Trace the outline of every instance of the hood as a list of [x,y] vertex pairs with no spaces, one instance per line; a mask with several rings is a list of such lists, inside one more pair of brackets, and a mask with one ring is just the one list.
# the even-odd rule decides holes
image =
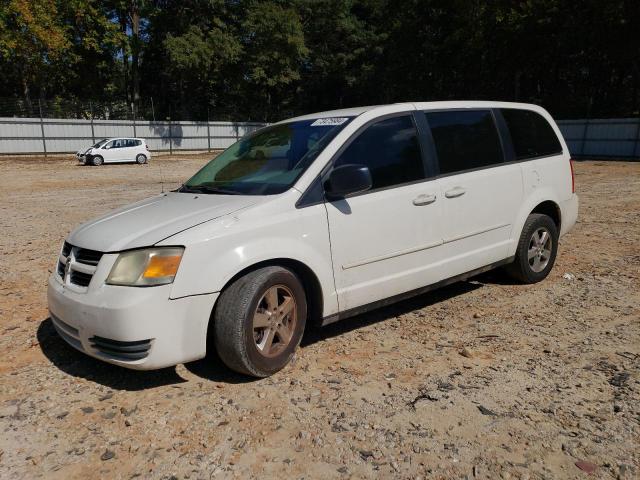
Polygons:
[[150,198],[114,211],[79,226],[69,236],[67,241],[74,246],[105,252],[114,252],[130,249],[150,246],[177,233],[200,224],[232,213],[259,202],[264,197],[256,196],[214,195],[192,194],[172,192]]

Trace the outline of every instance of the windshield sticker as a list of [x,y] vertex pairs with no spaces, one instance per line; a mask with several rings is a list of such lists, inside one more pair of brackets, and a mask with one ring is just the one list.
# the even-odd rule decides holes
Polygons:
[[340,125],[344,123],[348,120],[348,118],[342,117],[327,117],[329,118],[324,118],[318,119],[311,124],[311,126],[333,126]]

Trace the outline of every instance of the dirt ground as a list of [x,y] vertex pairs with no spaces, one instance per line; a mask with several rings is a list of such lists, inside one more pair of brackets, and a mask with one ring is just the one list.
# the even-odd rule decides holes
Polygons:
[[114,208],[176,186],[207,160],[206,156],[154,159],[150,165],[78,166],[73,160],[26,158],[0,160],[0,478],[172,478],[183,479],[236,478],[530,478],[640,478],[640,163],[580,162],[575,165],[581,208],[577,227],[561,241],[557,263],[548,280],[532,286],[517,285],[494,272],[307,334],[293,364],[268,380],[253,380],[231,373],[211,359],[156,372],[129,371],[93,360],[67,346],[55,333],[47,314],[46,283],[66,234],[79,223]]

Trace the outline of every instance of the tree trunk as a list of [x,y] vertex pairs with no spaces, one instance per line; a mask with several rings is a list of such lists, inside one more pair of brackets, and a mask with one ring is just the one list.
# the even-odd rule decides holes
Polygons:
[[129,65],[127,47],[127,26],[128,22],[126,13],[120,11],[119,15],[119,19],[121,31],[123,34],[123,38],[121,44],[121,48],[123,67],[124,86],[125,98],[128,105],[130,101],[129,69]]
[[521,84],[521,80],[522,72],[518,70],[515,74],[514,83],[514,101],[519,101],[520,95]]
[[139,63],[140,41],[139,35],[140,25],[140,15],[138,2],[134,0],[131,5],[131,28],[132,32],[131,45],[131,73],[132,95],[132,100],[137,108],[139,101]]
[[30,97],[30,90],[28,81],[25,74],[23,72],[22,77],[22,86],[23,94],[25,102],[25,105],[28,110],[28,116],[33,116],[33,106]]

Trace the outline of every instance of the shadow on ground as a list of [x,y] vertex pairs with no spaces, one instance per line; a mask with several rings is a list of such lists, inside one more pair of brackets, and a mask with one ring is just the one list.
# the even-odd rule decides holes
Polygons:
[[[301,345],[303,347],[338,336],[351,331],[396,317],[413,311],[422,309],[453,297],[464,294],[482,287],[486,283],[495,283],[491,279],[487,278],[476,277],[470,281],[460,282],[396,303],[322,327],[308,328],[302,340]],[[500,280],[500,274],[495,279]]]
[[54,365],[67,374],[92,381],[113,389],[133,391],[137,391],[162,386],[181,383],[186,381],[177,374],[174,367],[153,371],[134,371],[97,360],[76,350],[70,346],[57,334],[49,317],[40,323],[37,332],[37,338],[44,354]]
[[208,348],[209,353],[204,359],[185,364],[185,368],[195,375],[203,379],[216,382],[221,382],[235,384],[241,384],[254,382],[261,380],[258,378],[247,376],[233,371],[226,366],[218,357],[213,348]]
[[[138,391],[157,387],[182,383],[187,381],[179,375],[174,367],[151,371],[142,371],[127,369],[98,360],[78,351],[66,343],[57,333],[50,318],[46,318],[40,324],[37,331],[37,336],[42,352],[57,368],[70,375],[89,380],[113,389],[132,391]],[[194,374],[204,379],[217,382],[234,383],[248,383],[256,379],[233,372],[224,365],[214,353],[201,360],[185,364],[185,368]]]
[[[141,371],[131,370],[97,360],[76,350],[67,344],[56,332],[49,317],[41,322],[36,334],[43,353],[54,365],[67,374],[86,379],[114,389],[135,391],[187,382],[176,371],[174,367],[153,371]],[[326,326],[307,328],[301,343],[302,348],[325,340],[432,305],[480,288],[485,284],[507,284],[512,283],[500,272],[493,271],[485,273],[467,281],[454,284]],[[258,379],[236,373],[227,368],[213,351],[205,359],[185,364],[185,368],[195,375],[205,380],[235,384],[252,382]]]

